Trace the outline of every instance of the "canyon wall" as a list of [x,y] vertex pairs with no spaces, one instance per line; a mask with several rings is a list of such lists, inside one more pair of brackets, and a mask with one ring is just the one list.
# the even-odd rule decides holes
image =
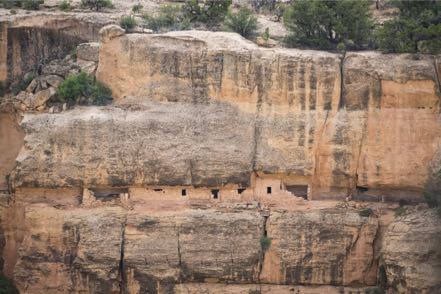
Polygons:
[[190,31],[155,35],[131,34],[105,38],[101,47],[97,77],[112,88],[118,107],[131,111],[109,108],[72,111],[68,114],[52,114],[26,115],[22,124],[27,134],[26,146],[19,157],[17,167],[13,174],[15,186],[39,187],[178,185],[219,187],[229,184],[248,187],[253,173],[283,176],[286,184],[310,186],[309,199],[340,199],[350,196],[376,200],[381,199],[418,201],[427,173],[427,166],[439,148],[441,128],[439,112],[439,64],[434,56],[384,55],[372,52],[341,55],[314,51],[260,48],[234,34]]
[[[439,110],[441,59],[435,56],[415,55],[384,55],[374,52],[338,54],[305,50],[260,48],[235,34],[191,31],[157,35],[126,34],[114,26],[102,30],[97,77],[112,89],[115,100],[112,105],[101,107],[79,107],[58,113],[41,112],[1,115],[1,177],[5,176],[0,201],[0,264],[5,275],[12,278],[21,293],[293,293],[365,293],[375,286],[387,286],[390,293],[416,292],[434,293],[441,292],[439,222],[433,212],[419,206],[398,217],[393,217],[394,204],[377,203],[381,200],[420,202],[428,165],[439,148],[441,128]],[[308,202],[288,191],[306,186]],[[347,198],[376,202],[342,202]]]
[[93,17],[79,14],[64,14],[40,13],[35,15],[16,17],[3,17],[0,23],[0,82],[15,82],[20,79],[28,72],[41,70],[41,66],[51,60],[57,58],[61,58],[68,54],[72,53],[78,44],[90,41],[98,40],[100,28],[113,21],[113,17],[107,17],[97,16]]

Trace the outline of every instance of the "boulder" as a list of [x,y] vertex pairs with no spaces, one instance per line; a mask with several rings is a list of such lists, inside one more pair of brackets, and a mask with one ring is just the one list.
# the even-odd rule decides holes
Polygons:
[[56,89],[56,87],[57,89],[62,82],[63,82],[63,78],[59,77],[61,76],[53,75],[49,75],[42,78],[48,85]]
[[33,107],[36,108],[37,108],[44,105],[46,102],[56,94],[56,92],[55,88],[51,87],[50,88],[43,90],[35,94],[35,95],[33,98]]
[[77,46],[77,58],[82,60],[98,62],[99,56],[99,43],[91,42],[93,43],[83,43]]
[[30,93],[34,93],[34,92],[38,85],[38,81],[37,79],[33,79],[26,89],[26,91]]
[[100,41],[103,42],[107,42],[115,38],[125,34],[125,30],[120,27],[116,25],[108,25],[100,29],[99,33],[100,35]]
[[94,75],[97,67],[97,63],[93,61],[77,60],[77,64],[79,65],[81,71],[88,73],[86,74]]
[[66,77],[71,69],[71,68],[69,65],[56,63],[51,63],[49,64],[44,66],[42,70],[42,74],[47,75],[57,75],[62,77]]

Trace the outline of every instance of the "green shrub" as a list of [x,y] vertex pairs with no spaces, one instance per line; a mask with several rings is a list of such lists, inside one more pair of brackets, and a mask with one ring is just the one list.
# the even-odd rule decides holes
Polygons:
[[424,186],[423,195],[427,203],[430,208],[436,208],[441,217],[441,167],[437,164],[433,164],[435,165],[430,168],[429,175]]
[[137,25],[137,21],[136,20],[133,16],[129,15],[125,15],[127,16],[122,16],[120,20],[120,26],[126,30],[132,29],[133,28]]
[[92,10],[98,11],[103,8],[112,8],[114,7],[111,1],[112,0],[81,0],[81,6],[85,8],[88,8]]
[[284,25],[290,31],[290,35],[286,39],[287,46],[297,46],[318,49],[332,50],[336,48],[338,44],[344,43],[346,48],[359,50],[369,47],[371,38],[370,37],[373,23],[370,17],[369,0],[361,0],[357,1],[349,0],[331,1],[333,0],[296,0],[285,10],[284,17]]
[[209,26],[213,26],[218,24],[223,21],[228,12],[228,10],[232,2],[231,0],[207,0],[200,3],[196,0],[191,0],[186,2],[182,8],[182,11],[185,17],[187,18],[192,22],[196,21],[204,23]]
[[251,289],[247,292],[250,294],[261,294],[261,290],[257,289]]
[[260,244],[263,251],[265,251],[269,249],[271,244],[271,239],[266,236],[261,236],[260,240]]
[[164,30],[162,29],[171,30],[178,30],[187,29],[190,25],[190,20],[185,17],[179,7],[174,5],[162,5],[159,10],[158,14],[156,16],[152,16],[144,13],[143,17],[145,22],[145,26],[155,31]]
[[263,40],[268,41],[270,37],[269,28],[267,27],[262,35]]
[[17,14],[17,11],[15,9],[11,9],[10,12],[10,14],[14,14],[13,15]]
[[359,215],[362,217],[371,217],[369,216],[373,215],[373,210],[370,208],[364,208],[359,211]]
[[24,0],[23,3],[23,8],[27,10],[39,10],[40,4],[43,4],[44,2],[44,0]]
[[227,15],[225,21],[226,25],[232,30],[238,33],[244,37],[248,37],[256,30],[257,26],[257,19],[249,9],[245,8],[241,8],[238,12],[234,13],[230,11]]
[[70,51],[70,56],[74,59],[76,60],[77,58],[77,51],[76,47],[74,48]]
[[142,8],[143,10],[143,5],[139,3],[132,6],[132,12],[136,14],[141,12]]
[[399,207],[395,209],[394,213],[395,217],[397,217],[401,216],[405,214],[407,210],[405,207]]
[[60,4],[59,6],[60,10],[65,11],[70,11],[72,8],[70,2],[66,0],[63,0]]
[[10,280],[0,274],[0,294],[16,294],[20,293],[18,291]]
[[441,1],[410,1],[398,0],[391,3],[400,10],[397,18],[387,21],[377,30],[375,35],[377,44],[380,50],[387,53],[414,53],[419,52],[436,54],[441,52]]
[[384,292],[387,287],[387,278],[386,269],[384,265],[380,265],[378,269],[377,278],[377,282],[378,288],[380,288]]
[[62,100],[70,105],[78,104],[83,105],[105,105],[110,103],[112,99],[111,94],[111,90],[106,87],[98,81],[94,80],[94,78],[84,72],[74,75],[68,76],[58,89],[58,95]]

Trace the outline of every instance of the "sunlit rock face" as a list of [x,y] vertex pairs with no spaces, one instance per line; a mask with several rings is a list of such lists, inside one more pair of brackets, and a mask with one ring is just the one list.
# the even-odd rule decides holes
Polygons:
[[[165,185],[221,186],[230,183],[248,187],[252,172],[289,176],[292,183],[309,186],[311,199],[355,197],[373,199],[400,199],[417,200],[427,175],[426,167],[437,150],[440,142],[439,93],[435,59],[431,56],[387,55],[371,52],[340,55],[317,51],[260,48],[234,34],[190,31],[155,35],[129,34],[106,38],[100,47],[98,78],[112,88],[117,104],[125,110],[110,108],[77,110],[55,115],[26,115],[22,125],[27,134],[27,143],[19,158],[14,181],[17,186],[43,186],[58,187],[84,185],[100,186]],[[41,176],[34,173],[38,167]]]

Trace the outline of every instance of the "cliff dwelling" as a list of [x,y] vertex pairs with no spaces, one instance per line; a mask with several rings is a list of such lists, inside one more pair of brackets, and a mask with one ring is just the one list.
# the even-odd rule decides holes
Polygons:
[[[0,2],[0,293],[169,294],[260,294],[441,293],[441,176],[441,52],[439,47],[440,1],[391,1],[359,0],[233,1],[86,0],[80,1],[18,0]],[[419,38],[380,42],[381,38],[407,38],[406,29]],[[313,29],[303,32],[299,27],[314,21]],[[383,32],[398,27],[401,34]]]

